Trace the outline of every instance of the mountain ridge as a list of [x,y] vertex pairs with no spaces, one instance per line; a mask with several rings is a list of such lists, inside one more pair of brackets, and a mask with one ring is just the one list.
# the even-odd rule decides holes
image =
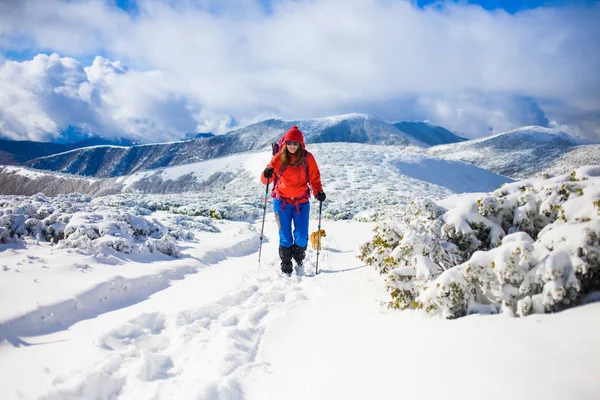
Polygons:
[[0,139],[0,151],[10,155],[16,164],[21,164],[36,158],[48,156],[82,148],[94,146],[111,145],[130,146],[135,144],[127,139],[120,139],[114,140],[96,137],[86,139],[72,143],[37,142],[28,140],[22,141],[15,141],[4,139]]
[[[600,163],[600,150],[596,156],[584,151],[579,151],[578,147],[596,146],[600,149],[600,143],[595,142],[570,135],[560,130],[536,126],[527,126],[488,137],[456,143],[434,146],[422,151],[431,156],[473,164],[501,175],[516,179],[531,177],[546,170],[565,173],[565,169],[574,168],[591,163]],[[586,157],[585,161],[568,157],[569,152],[579,152]],[[556,165],[560,159],[569,159],[565,166]]]
[[124,148],[101,146],[80,149],[30,160],[25,165],[34,168],[99,177],[110,177],[130,174],[141,170],[185,164],[268,147],[292,126],[297,125],[303,131],[306,143],[317,143],[340,142],[408,146],[418,148],[428,147],[427,143],[422,142],[399,130],[391,124],[375,117],[364,114],[349,114],[347,115],[308,120],[297,120],[287,121],[279,119],[269,119],[234,130],[224,135],[208,136],[190,140],[156,144],[137,145]]

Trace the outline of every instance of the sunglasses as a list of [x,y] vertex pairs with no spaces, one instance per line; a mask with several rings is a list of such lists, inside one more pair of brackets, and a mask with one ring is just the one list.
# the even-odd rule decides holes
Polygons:
[[286,141],[286,145],[293,146],[299,146],[300,144],[300,142],[294,141]]

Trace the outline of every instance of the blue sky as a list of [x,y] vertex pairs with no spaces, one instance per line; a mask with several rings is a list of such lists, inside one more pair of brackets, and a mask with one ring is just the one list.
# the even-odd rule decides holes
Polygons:
[[[577,5],[582,6],[588,6],[598,2],[595,0],[482,0],[477,1],[473,0],[464,0],[456,2],[482,6],[481,7],[488,10],[503,10],[510,13],[514,13],[520,11],[542,7],[560,7]],[[437,0],[416,0],[416,4],[420,7],[430,6],[434,4],[444,3]]]
[[[478,5],[487,10],[504,10],[510,13],[541,7],[556,7],[573,5],[575,4],[584,6],[593,4],[599,0],[455,0],[448,0],[446,1],[465,4]],[[136,0],[114,0],[116,5],[129,13],[133,13],[137,12],[137,5]],[[444,4],[444,1],[436,0],[415,0],[414,2],[417,6],[422,7],[430,6],[438,4]],[[264,6],[267,11],[271,10],[272,6],[273,0],[258,0]]]
[[297,119],[365,112],[391,122],[406,120],[427,120],[467,137],[480,137],[528,125],[552,126],[577,135],[600,140],[600,26],[600,3],[591,1],[513,1],[347,0],[106,0],[54,0],[59,3],[19,0],[0,4],[0,137],[55,141],[70,125],[95,134],[121,136],[140,141],[175,140],[190,132],[223,132],[267,118]]
[[115,2],[116,6],[124,10],[129,13],[134,15],[136,14],[138,10],[136,0],[115,0]]

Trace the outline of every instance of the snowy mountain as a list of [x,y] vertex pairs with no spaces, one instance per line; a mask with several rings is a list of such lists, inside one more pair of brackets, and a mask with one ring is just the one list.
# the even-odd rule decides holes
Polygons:
[[139,170],[157,168],[172,165],[183,164],[220,156],[228,154],[224,149],[234,146],[235,137],[224,135],[208,138],[202,138],[193,140],[147,145],[138,145],[129,147],[107,146],[96,146],[70,151],[36,159],[30,161],[25,164],[33,168],[88,176],[107,177],[131,174]]
[[391,124],[374,117],[362,114],[351,114],[312,120],[285,121],[276,119],[263,121],[228,133],[224,135],[204,137],[193,140],[127,147],[101,146],[76,150],[36,159],[26,163],[32,168],[99,177],[111,177],[130,174],[142,170],[191,163],[237,153],[268,147],[292,126],[297,125],[303,132],[307,143],[341,142],[424,147],[428,147],[426,144],[400,131]]
[[0,139],[0,154],[6,153],[5,158],[0,158],[0,165],[21,164],[32,159],[86,147],[104,145],[112,145],[129,146],[133,144],[132,142],[124,139],[116,140],[112,140],[95,137],[72,143],[59,143],[45,142],[23,141],[15,141]]
[[432,146],[443,144],[447,144],[460,142],[468,140],[468,139],[460,137],[442,127],[434,125],[428,122],[408,121],[401,122],[395,123],[393,125],[403,132],[422,142]]
[[[530,177],[548,170],[563,173],[579,166],[600,163],[600,151],[596,151],[600,145],[594,142],[567,134],[561,131],[537,126],[529,126],[485,138],[452,144],[435,146],[424,150],[425,154],[450,160],[466,162],[514,179]],[[572,151],[573,155],[569,156]]]

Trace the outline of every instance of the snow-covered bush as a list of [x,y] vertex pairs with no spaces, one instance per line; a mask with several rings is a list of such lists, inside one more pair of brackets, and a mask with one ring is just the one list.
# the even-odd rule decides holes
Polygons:
[[173,237],[165,235],[159,239],[149,239],[147,243],[148,248],[150,252],[158,251],[167,255],[175,257],[179,257],[180,253],[179,249]]
[[241,220],[251,220],[260,217],[262,211],[259,194],[233,193],[218,190],[210,193],[188,193],[159,195],[155,194],[146,194],[142,195],[129,193],[98,198],[94,200],[94,204],[115,207],[140,208],[138,214],[149,214],[156,211],[165,211],[169,213],[195,217],[204,217],[212,219]]
[[64,229],[69,219],[69,214],[82,207],[86,207],[91,199],[89,196],[83,196],[78,194],[62,195],[54,199],[48,198],[41,193],[31,197],[15,196],[0,197],[0,227],[7,229],[0,234],[0,242],[16,241],[20,238],[29,236],[41,240],[55,242],[64,239]]
[[49,197],[39,194],[31,197],[19,196],[8,196],[0,197],[0,243],[11,242],[33,238],[36,242],[43,241],[58,244],[58,248],[74,248],[91,253],[114,251],[126,253],[145,253],[157,251],[176,257],[180,254],[175,240],[188,241],[194,240],[193,230],[219,232],[213,220],[209,218],[188,216],[168,213],[160,213],[162,222],[150,215],[154,212],[147,206],[146,195],[138,201],[131,197],[119,198],[119,196],[92,200],[90,196],[73,194]]
[[521,316],[536,312],[553,312],[579,304],[585,295],[600,289],[600,166],[579,168],[570,174],[548,179],[530,179],[505,185],[491,193],[455,195],[440,201],[423,200],[415,201],[376,227],[374,239],[362,246],[360,258],[386,276],[386,285],[391,297],[388,306],[401,309],[412,308],[438,313],[449,318],[459,317],[473,312],[502,313]]
[[[65,239],[59,244],[63,247],[79,248],[96,253],[108,248],[118,252],[129,253],[136,252],[136,248],[144,253],[146,248],[152,252],[156,250],[172,256],[178,256],[179,252],[173,238],[170,234],[170,229],[155,219],[151,221],[143,217],[136,216],[126,211],[108,209],[100,209],[95,212],[78,212],[74,214],[64,229]],[[193,240],[193,233],[179,228],[172,230],[180,240]],[[139,244],[143,244],[140,248]]]

